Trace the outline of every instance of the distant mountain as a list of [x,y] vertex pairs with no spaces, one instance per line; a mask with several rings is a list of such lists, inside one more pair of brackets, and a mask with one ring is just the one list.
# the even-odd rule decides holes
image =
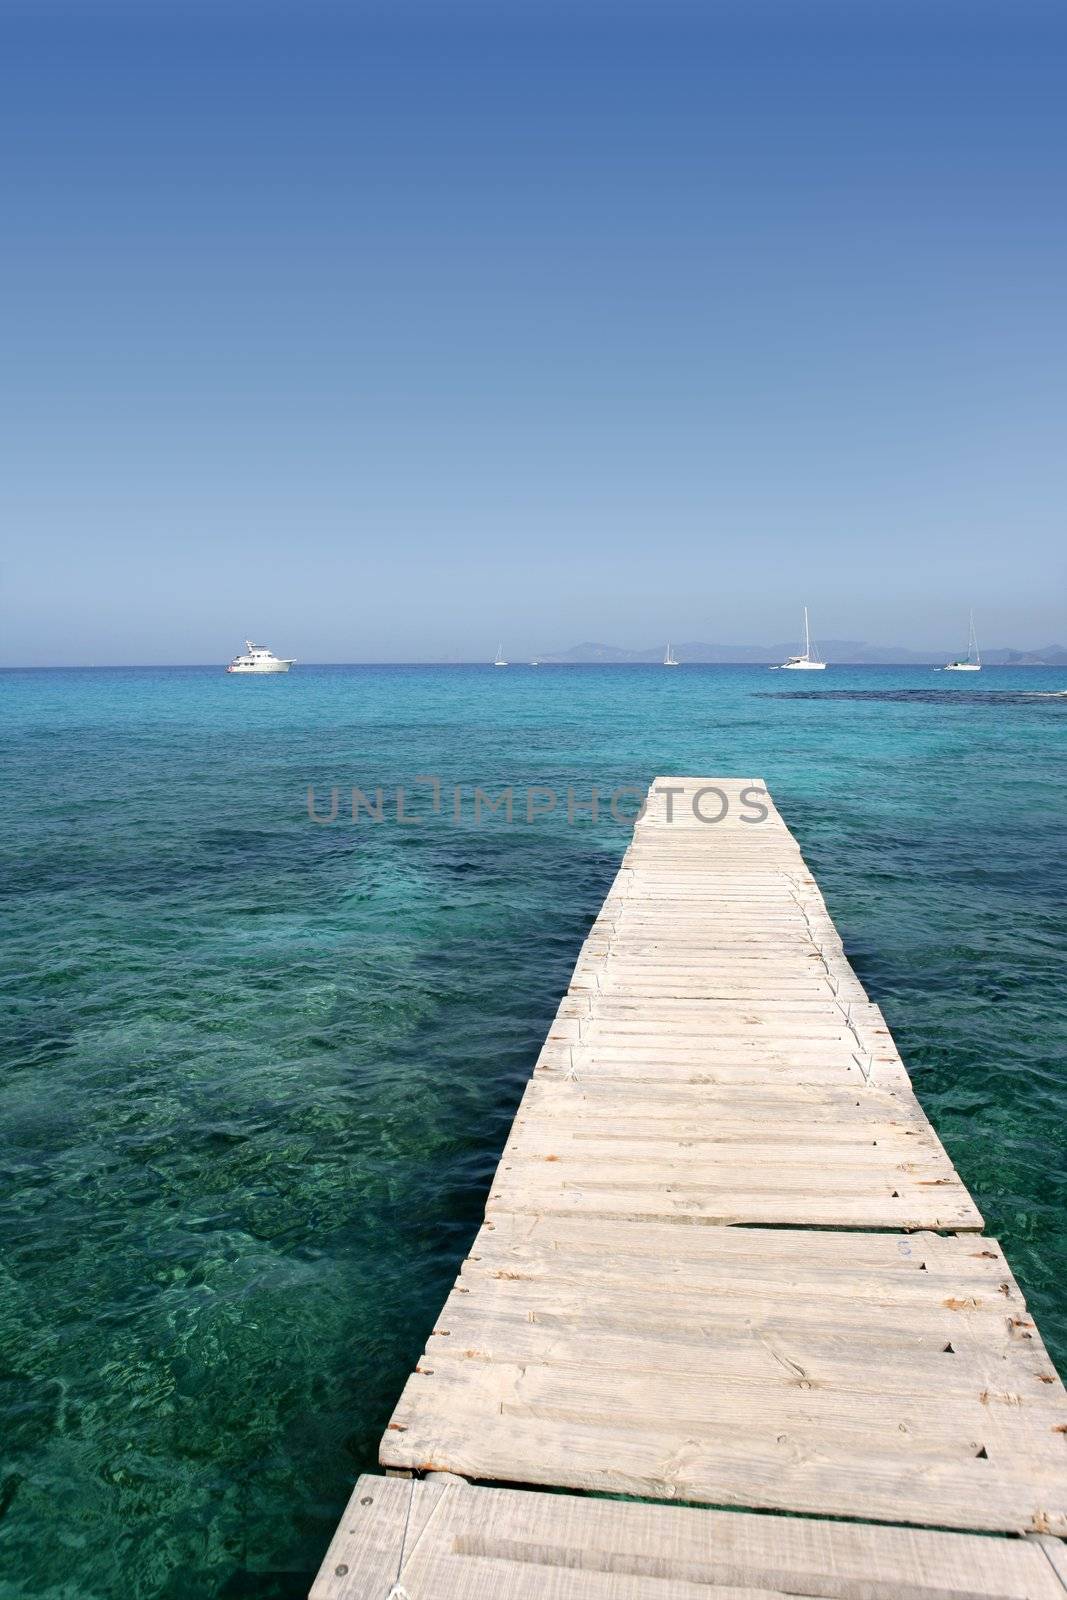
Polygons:
[[[901,647],[879,646],[850,640],[819,640],[819,652],[828,663],[848,665],[892,664],[901,665],[940,665],[958,655],[958,649],[949,648],[940,651],[912,650]],[[680,661],[704,664],[771,664],[780,662],[797,649],[796,640],[765,646],[724,645],[699,642],[674,643],[674,651]],[[598,642],[586,642],[557,653],[542,653],[538,659],[547,664],[635,664],[661,662],[665,651],[665,644],[638,650]],[[1067,647],[1051,644],[1036,650],[1022,651],[1006,648],[982,651],[983,661],[991,665],[1032,666],[1067,666]]]
[[1000,664],[1014,666],[1060,666],[1067,665],[1067,648],[1051,644],[1034,651],[1021,651],[1005,649],[983,652],[983,659],[991,664]]

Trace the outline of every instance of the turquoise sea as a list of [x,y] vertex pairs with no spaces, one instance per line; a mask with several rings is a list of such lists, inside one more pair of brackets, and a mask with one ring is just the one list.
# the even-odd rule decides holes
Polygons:
[[[473,1233],[510,1119],[582,940],[626,845],[630,828],[564,811],[567,784],[583,799],[668,772],[763,776],[814,869],[860,976],[886,1013],[925,1107],[1009,1256],[1062,1371],[1067,1362],[1067,1093],[1062,989],[1067,938],[1067,698],[1067,670],[993,669],[958,678],[915,669],[840,669],[798,678],[751,668],[299,668],[286,678],[239,679],[212,668],[0,673],[0,831],[5,909],[0,1102],[0,1598],[10,1600],[300,1600],[358,1471],[374,1464],[378,1436]],[[330,789],[408,786],[408,809],[427,811],[422,773],[442,779],[444,810],[413,824],[308,821],[307,785],[325,813]],[[515,789],[517,816],[472,815],[473,786]],[[534,784],[560,792],[558,811],[527,824],[524,796]]]

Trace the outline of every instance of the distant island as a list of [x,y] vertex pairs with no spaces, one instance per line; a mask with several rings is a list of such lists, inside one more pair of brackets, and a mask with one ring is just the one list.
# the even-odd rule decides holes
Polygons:
[[[942,651],[910,650],[902,647],[880,646],[849,640],[819,640],[820,653],[828,663],[843,665],[941,665],[959,653],[950,647]],[[700,642],[676,643],[673,651],[680,661],[701,664],[773,664],[782,661],[796,649],[795,640],[765,646],[725,645]],[[661,644],[645,649],[631,649],[603,643],[585,642],[556,653],[542,652],[537,659],[545,664],[637,664],[662,662],[665,646]],[[1067,665],[1067,646],[1051,644],[1034,650],[982,649],[982,661],[988,665],[1055,667]]]

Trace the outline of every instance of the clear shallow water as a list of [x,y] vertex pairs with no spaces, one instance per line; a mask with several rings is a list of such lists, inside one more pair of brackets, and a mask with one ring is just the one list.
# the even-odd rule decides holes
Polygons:
[[[886,1013],[924,1104],[1012,1262],[1062,1371],[1067,1364],[1067,1083],[1061,990],[1067,929],[1067,702],[1034,693],[1067,688],[1067,672],[994,668],[961,682],[913,669],[830,669],[815,686],[750,668],[299,668],[287,678],[235,680],[214,669],[0,673],[5,952],[0,1067],[0,1591],[1,1600],[295,1600],[304,1593],[357,1472],[373,1465],[379,1434],[475,1228],[510,1119],[580,945],[630,833],[607,819],[471,820],[472,788],[645,785],[658,772],[742,773],[765,777],[815,872],[860,976]],[[307,819],[306,788],[394,787],[426,772],[465,789],[463,821],[316,826]]]

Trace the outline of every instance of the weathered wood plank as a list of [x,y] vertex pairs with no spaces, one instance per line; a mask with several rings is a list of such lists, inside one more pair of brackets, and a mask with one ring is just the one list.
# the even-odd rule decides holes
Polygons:
[[[981,1219],[920,1109],[882,1016],[853,973],[816,885],[768,796],[764,823],[737,821],[742,790],[763,787],[757,782],[658,779],[623,863],[579,957],[516,1123],[516,1140],[504,1154],[488,1209],[543,1209],[620,1217],[877,1227],[981,1227]],[[624,1147],[621,1123],[610,1150],[554,1151],[561,1121],[579,1123],[585,1117],[632,1119],[632,1149]],[[686,809],[695,790],[717,786],[730,798],[731,814],[719,827],[699,824]],[[650,1114],[670,1101],[678,1121],[674,1130],[659,1124],[655,1150],[639,1130]],[[891,1135],[902,1126],[923,1148],[922,1163],[903,1163]],[[767,1083],[761,1096],[742,1093],[746,1060],[759,1067],[747,1076]],[[728,1105],[712,1088],[719,1063],[733,1092]],[[675,824],[664,821],[667,788],[678,790]],[[536,1169],[536,1155],[560,1158],[557,1172]],[[679,1097],[676,1089],[687,1080],[701,1092]],[[833,1161],[815,1185],[818,1161]],[[760,1170],[741,1170],[755,1158],[766,1163]]]
[[[659,780],[585,945],[517,1114],[490,1193],[485,1221],[381,1444],[386,1467],[733,1506],[1037,1535],[1067,1533],[1067,1399],[998,1245],[976,1234],[983,1221],[918,1102],[885,1022],[854,974],[816,885],[768,796],[764,822],[741,821],[742,791],[759,780]],[[717,1594],[935,1595],[938,1587],[874,1586],[758,1566],[715,1574]],[[646,1579],[685,1595],[691,1571],[611,1568],[584,1573],[577,1594],[646,1595]],[[957,1594],[1039,1594],[1058,1578],[1043,1546],[998,1546],[1030,1552],[1022,1588],[980,1587],[995,1566],[960,1567]],[[536,1581],[487,1549],[479,1573],[502,1594],[554,1594],[539,1562]],[[730,816],[714,827],[693,817],[694,791],[717,784],[730,799]],[[456,1574],[435,1554],[434,1584]],[[680,788],[669,824],[665,787]]]
[[826,1596],[833,1600],[1063,1600],[1064,1590],[1044,1541],[994,1539],[974,1535],[636,1504],[430,1481],[402,1480],[360,1477],[312,1592],[312,1600],[384,1600],[396,1580],[414,1600],[787,1600]]
[[476,1476],[736,1504],[973,1528],[1067,1532],[1063,1469],[1067,1400],[998,1246],[978,1239],[746,1231],[603,1223],[575,1250],[580,1225],[541,1214],[533,1231],[521,1217],[483,1227],[382,1443],[384,1462],[415,1467],[444,1466]]

